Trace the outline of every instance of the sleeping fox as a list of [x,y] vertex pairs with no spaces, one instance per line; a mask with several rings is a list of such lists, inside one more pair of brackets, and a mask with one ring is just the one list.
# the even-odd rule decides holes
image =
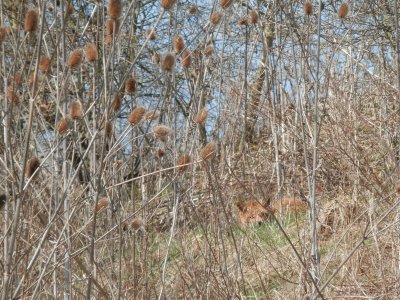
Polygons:
[[[279,210],[279,200],[273,200],[270,207],[263,206],[260,202],[253,200],[246,201],[237,203],[237,207],[239,208],[239,218],[241,223],[245,225],[248,224],[259,224],[264,221],[268,219],[272,213],[277,213]],[[282,210],[288,212],[292,212],[305,211],[308,207],[307,202],[297,198],[282,198]]]

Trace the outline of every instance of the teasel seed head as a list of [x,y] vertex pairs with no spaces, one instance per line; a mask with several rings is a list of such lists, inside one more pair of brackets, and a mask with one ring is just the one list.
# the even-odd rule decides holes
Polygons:
[[18,105],[19,103],[19,98],[18,94],[13,86],[9,86],[7,89],[7,96],[8,100],[14,104],[14,105]]
[[113,19],[118,19],[121,15],[121,4],[120,0],[109,0],[109,4],[108,9],[109,17]]
[[166,53],[163,58],[162,63],[162,68],[167,71],[172,71],[174,69],[175,63],[175,55],[172,53]]
[[208,109],[204,108],[200,110],[194,119],[194,122],[200,125],[204,125],[208,116]]
[[176,53],[180,53],[184,48],[185,47],[185,43],[183,37],[180,35],[176,35],[173,41],[173,46]]
[[39,21],[38,11],[35,9],[29,9],[27,12],[25,19],[25,23],[24,28],[25,28],[25,32],[34,32],[36,31],[38,27]]
[[40,162],[38,158],[36,157],[31,157],[27,162],[27,164],[25,170],[25,176],[28,178],[30,178],[35,172],[39,167],[40,166]]
[[149,39],[151,40],[155,40],[157,36],[155,30],[152,28],[148,28],[150,29],[147,29],[146,33]]
[[50,70],[51,66],[51,60],[49,56],[41,56],[39,64],[39,68],[40,70],[43,74],[47,74]]
[[119,92],[118,91],[114,97],[112,104],[113,105],[111,105],[114,112],[118,112],[120,110],[122,101],[122,97],[123,97],[121,93]]
[[72,69],[78,68],[80,65],[82,61],[82,51],[79,47],[78,49],[74,50],[71,54],[67,62],[67,66],[71,68]]
[[70,118],[68,117],[64,117],[66,118],[62,118],[57,125],[56,129],[59,134],[63,134],[67,132],[70,126]]
[[200,153],[200,157],[204,160],[210,159],[214,156],[216,149],[215,143],[214,142],[210,142],[202,149]]
[[137,218],[132,221],[131,225],[134,230],[144,229],[144,224],[142,220],[143,219]]
[[160,113],[158,110],[150,110],[152,111],[148,111],[145,115],[145,120],[150,121],[157,119],[159,117]]
[[338,12],[338,16],[340,19],[344,19],[348,14],[349,10],[349,7],[347,3],[342,3],[340,7]]
[[98,212],[102,211],[109,206],[110,202],[110,199],[109,201],[108,197],[104,197],[100,198],[96,206],[96,207],[95,211]]
[[136,90],[136,84],[137,86],[136,79],[133,77],[131,77],[127,79],[125,83],[125,92],[130,95],[131,95],[135,94]]
[[139,106],[135,108],[128,117],[128,122],[132,125],[137,125],[142,119],[145,113],[145,108],[141,106]]
[[256,10],[252,10],[249,14],[248,18],[250,23],[254,25],[255,24],[257,24],[259,16],[258,17],[258,12]]
[[175,3],[175,0],[161,0],[161,5],[165,10],[169,10],[172,9]]
[[303,7],[305,15],[309,15],[308,16],[312,15],[313,11],[313,7],[311,3],[308,1],[306,2],[305,2]]
[[191,52],[189,50],[185,49],[182,54],[182,66],[185,68],[189,68],[191,65]]
[[180,172],[185,172],[188,168],[188,167],[192,160],[190,155],[184,154],[186,155],[182,155],[177,161],[178,169]]
[[220,0],[220,4],[223,9],[226,9],[230,7],[233,2],[233,0]]
[[210,17],[210,21],[213,25],[217,25],[221,20],[222,18],[222,13],[219,11],[215,11],[217,12],[212,13]]
[[198,7],[195,5],[191,5],[189,9],[189,14],[193,15],[197,13],[198,11]]
[[169,134],[170,134],[171,130],[169,127],[162,125],[157,125],[159,126],[155,126],[153,130],[154,136],[158,139],[163,142],[166,142]]
[[98,51],[96,46],[94,43],[90,43],[86,45],[85,50],[85,56],[87,61],[92,63],[93,62],[98,60]]
[[214,49],[213,45],[209,45],[205,48],[204,52],[205,56],[209,57],[210,56],[214,53]]
[[83,117],[83,113],[82,104],[78,99],[77,101],[75,101],[71,104],[70,117],[74,120],[81,119]]
[[105,124],[105,128],[104,129],[105,135],[107,138],[111,138],[112,137],[113,129],[113,125],[111,121],[107,121]]

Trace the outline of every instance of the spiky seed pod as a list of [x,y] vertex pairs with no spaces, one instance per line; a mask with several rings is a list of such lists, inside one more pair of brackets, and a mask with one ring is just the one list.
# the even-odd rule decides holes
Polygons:
[[135,94],[136,90],[136,82],[135,78],[131,77],[127,79],[125,83],[125,92],[130,95],[131,95]]
[[210,142],[202,149],[200,153],[200,157],[204,160],[206,160],[212,158],[216,150],[216,147],[214,143],[212,142]]
[[105,135],[108,139],[109,138],[112,136],[113,129],[113,125],[111,121],[107,121],[105,124],[104,133],[105,131]]
[[4,27],[0,27],[0,44],[4,41],[5,41],[7,34],[7,29]]
[[83,113],[82,104],[78,99],[77,101],[75,101],[71,104],[71,108],[70,113],[71,118],[75,120],[80,119],[83,117]]
[[20,72],[16,72],[14,75],[14,77],[10,76],[8,79],[8,80],[12,86],[19,86],[21,84],[22,80],[22,76]]
[[14,89],[14,87],[10,86],[7,89],[7,97],[9,101],[16,105],[20,104],[19,103],[19,97],[17,93]]
[[97,203],[95,211],[97,212],[102,211],[106,208],[107,208],[110,203],[110,200],[106,197],[101,197],[103,198],[99,199],[98,203]]
[[82,61],[82,50],[78,48],[79,49],[74,50],[71,54],[67,62],[67,66],[73,69],[78,68],[80,65]]
[[148,111],[145,115],[145,119],[149,121],[154,120],[159,117],[160,113],[158,110],[154,110],[156,111]]
[[145,113],[145,108],[141,106],[139,106],[135,108],[128,117],[128,122],[132,125],[137,125],[142,119]]
[[170,134],[171,130],[169,127],[163,125],[159,125],[154,127],[153,132],[155,137],[163,142],[166,142],[169,134]]
[[214,53],[214,49],[213,45],[209,45],[205,48],[204,53],[206,57],[207,55],[207,57],[212,55]]
[[74,12],[74,8],[72,4],[70,2],[66,7],[66,18],[70,17],[73,13]]
[[68,117],[64,117],[66,118],[61,119],[57,125],[56,129],[59,134],[63,134],[68,131],[70,124],[70,119]]
[[191,162],[191,157],[189,155],[185,154],[180,157],[177,162],[179,172],[185,172],[188,168],[188,164],[192,163]]
[[191,52],[186,49],[185,49],[182,54],[182,66],[185,68],[189,68],[191,64]]
[[146,33],[149,39],[151,40],[155,40],[157,36],[155,30],[151,28],[150,28],[148,29],[147,29]]
[[46,56],[42,56],[40,59],[39,64],[39,68],[40,70],[43,74],[47,74],[50,70],[51,65],[51,61],[50,57]]
[[252,24],[256,24],[258,21],[258,12],[256,10],[252,10],[249,14],[248,18],[250,23]]
[[180,53],[184,48],[185,47],[185,43],[183,37],[180,35],[176,35],[173,41],[173,47],[176,53]]
[[191,5],[189,9],[189,14],[193,15],[197,13],[198,9],[199,8],[195,5]]
[[218,11],[217,11],[213,13],[212,13],[210,17],[210,22],[214,25],[216,25],[221,21],[222,17],[222,13]]
[[109,3],[108,9],[109,15],[110,18],[117,19],[121,16],[121,4],[120,0],[110,0]]
[[93,62],[97,60],[98,60],[98,51],[96,46],[94,43],[90,43],[86,45],[85,50],[85,56],[87,61],[89,62]]
[[39,22],[39,18],[38,13],[36,9],[29,9],[26,15],[25,20],[24,29],[25,27],[25,32],[34,32],[37,30]]
[[160,54],[159,54],[156,52],[154,52],[152,56],[152,61],[153,63],[158,65],[159,64],[160,64],[161,59]]
[[165,155],[165,151],[163,149],[159,148],[156,153],[156,156],[159,158],[161,158]]
[[221,7],[225,9],[229,7],[233,2],[233,0],[220,0],[220,3]]
[[113,101],[111,106],[114,111],[114,112],[118,112],[120,110],[122,101],[122,94],[118,92],[114,97]]
[[161,5],[165,10],[169,10],[174,6],[175,2],[175,0],[161,0]]
[[167,71],[172,71],[175,65],[175,55],[172,53],[166,53],[163,58],[162,63],[162,68]]
[[313,11],[313,9],[312,4],[308,1],[306,2],[305,2],[303,7],[305,15],[312,15]]
[[204,108],[200,110],[194,119],[194,122],[200,125],[204,125],[208,116],[208,110],[205,108]]
[[344,19],[348,14],[349,10],[349,7],[347,3],[342,3],[340,7],[338,12],[338,16],[340,19]]
[[137,230],[143,228],[143,221],[139,218],[137,218],[133,220],[131,224],[132,228],[135,230]]
[[40,162],[38,158],[36,157],[32,157],[32,158],[28,160],[25,170],[25,176],[28,178],[30,178],[35,172],[39,167],[40,166]]
[[248,22],[247,18],[242,17],[242,18],[239,19],[238,24],[242,26],[246,26],[248,23]]
[[112,42],[114,35],[116,35],[118,33],[120,25],[120,23],[119,19],[108,19],[106,23],[106,34],[105,41],[108,45],[109,44]]

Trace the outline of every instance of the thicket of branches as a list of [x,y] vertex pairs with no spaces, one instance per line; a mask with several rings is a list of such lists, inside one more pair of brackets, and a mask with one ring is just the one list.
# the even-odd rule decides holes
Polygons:
[[[237,0],[203,1],[188,0],[132,1],[4,1],[0,2],[0,123],[0,205],[1,299],[81,299],[168,299],[172,298],[251,299],[288,299],[349,297],[391,299],[400,297],[400,271],[399,200],[396,189],[399,172],[400,106],[399,28],[397,1],[241,1]],[[236,205],[238,201],[257,199],[267,206],[271,200],[289,196],[305,199],[310,208],[306,214],[291,214],[256,227],[239,225]]]

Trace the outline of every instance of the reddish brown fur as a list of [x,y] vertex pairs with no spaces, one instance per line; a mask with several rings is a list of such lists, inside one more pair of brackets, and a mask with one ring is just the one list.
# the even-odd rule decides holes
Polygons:
[[[261,204],[260,202],[253,200],[248,201],[236,203],[239,210],[239,218],[241,223],[245,225],[248,224],[256,224],[264,221],[268,219],[271,215],[271,214],[279,211],[279,204],[278,200],[272,201],[272,205],[269,209]],[[308,206],[306,202],[299,199],[293,198],[282,198],[282,210],[286,212],[297,212],[307,210]]]

